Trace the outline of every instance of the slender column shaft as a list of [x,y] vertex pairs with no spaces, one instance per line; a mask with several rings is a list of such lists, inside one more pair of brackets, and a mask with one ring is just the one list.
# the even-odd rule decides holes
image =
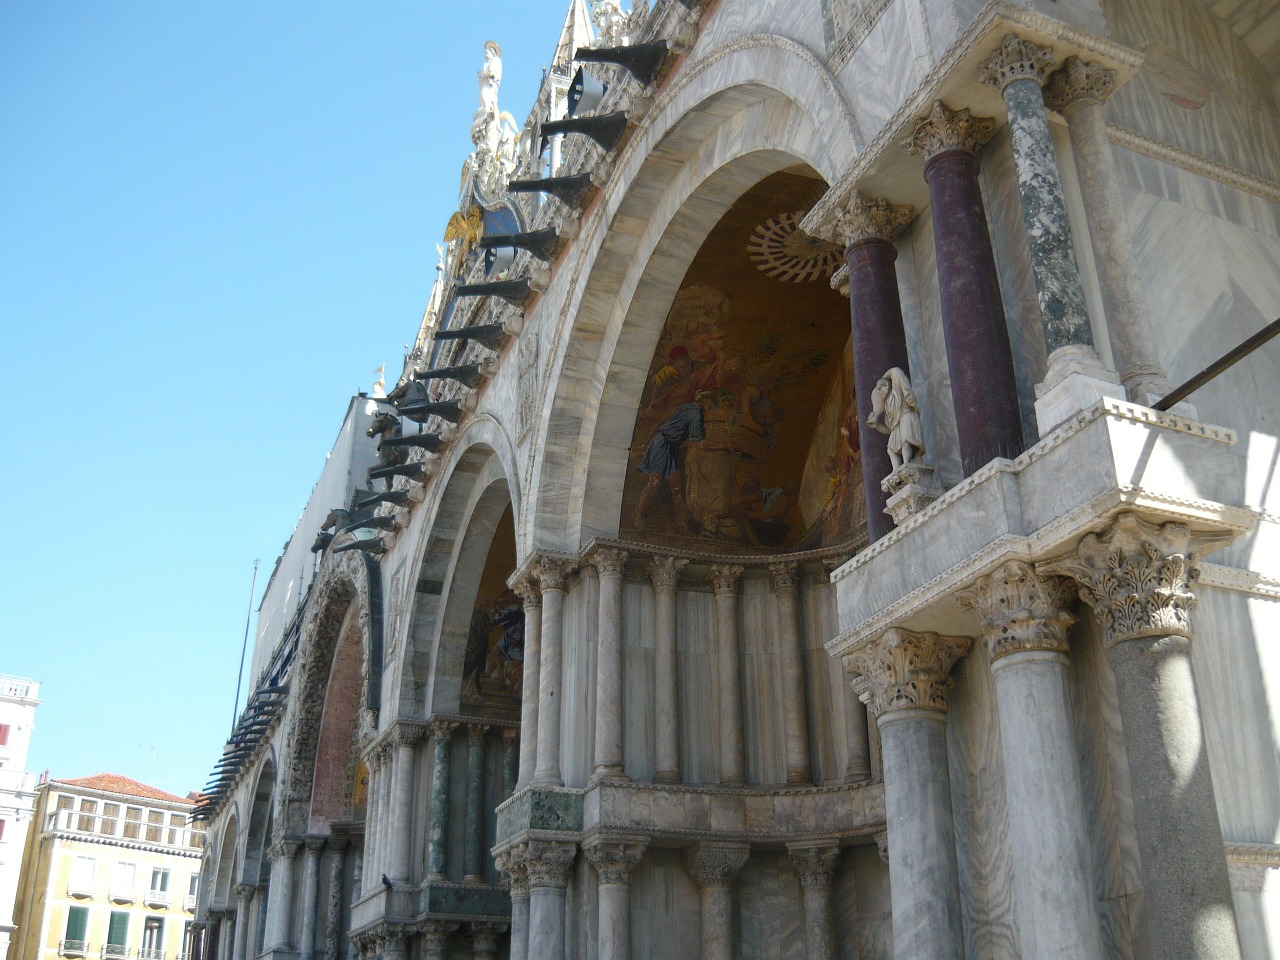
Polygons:
[[393,839],[388,852],[388,872],[394,881],[409,882],[411,875],[412,822],[413,787],[414,779],[414,745],[420,735],[419,728],[406,728],[397,741],[392,769],[393,779]]
[[584,851],[596,870],[598,885],[598,960],[631,960],[630,918],[630,893],[631,873],[642,857],[647,841],[643,836],[615,836],[603,835],[584,842]]
[[458,924],[437,920],[426,920],[421,927],[421,935],[420,939],[422,960],[446,960],[446,954],[450,935],[457,929]]
[[450,747],[452,735],[457,726],[456,722],[437,719],[431,722],[430,729],[433,739],[433,774],[429,828],[429,873],[432,878],[442,879],[446,876],[447,860],[448,813],[451,757]]
[[808,738],[807,699],[802,649],[797,566],[793,562],[770,565],[775,596],[777,631],[783,679],[783,709],[785,750],[788,784],[812,783]]
[[368,779],[366,795],[365,824],[365,860],[373,867],[377,853],[379,824],[378,819],[378,799],[380,795],[380,781],[381,771],[377,750],[370,752],[366,760]]
[[300,843],[296,839],[284,838],[272,849],[271,876],[271,888],[273,895],[269,900],[268,947],[289,949],[293,914],[294,886],[294,859]]
[[[408,960],[408,945],[405,937],[397,933],[386,933],[380,939],[382,960]],[[438,955],[434,957],[428,957],[428,960],[444,960]]]
[[500,853],[497,858],[497,865],[509,882],[511,902],[511,919],[509,952],[510,960],[528,960],[529,932],[530,891],[527,864],[521,855],[523,851],[518,848]]
[[1133,244],[1106,129],[1102,105],[1117,86],[1114,72],[1071,56],[1050,78],[1044,91],[1050,106],[1065,117],[1067,124],[1096,266],[1114,359],[1130,398],[1143,403],[1167,393],[1171,386],[1156,351],[1148,304],[1133,257]]
[[924,171],[931,202],[944,339],[946,346],[963,471],[967,477],[995,457],[1015,457],[1022,449],[1021,425],[1010,343],[978,176],[976,149],[994,133],[995,123],[988,118],[973,118],[967,110],[951,111],[938,101],[929,117],[919,121],[908,147],[927,158]]
[[340,943],[342,932],[342,914],[344,898],[344,879],[348,845],[345,840],[331,841],[330,846],[328,903],[327,905],[325,929],[325,960],[338,960]]
[[599,574],[598,634],[595,720],[594,776],[599,777],[624,777],[623,744],[623,686],[624,666],[622,576],[628,555],[622,550],[607,548],[595,550],[594,562]]
[[502,786],[501,795],[504,800],[512,794],[517,784],[519,772],[519,756],[520,742],[519,731],[511,728],[505,728],[502,732],[503,751],[502,756]]
[[539,679],[538,732],[537,760],[533,781],[540,786],[563,786],[561,770],[561,711],[563,620],[566,566],[563,562],[545,557],[540,560],[537,570],[542,594],[542,628]]
[[471,926],[472,940],[473,960],[495,960],[497,953],[497,938],[504,928],[500,925],[495,924],[477,923]]
[[515,588],[522,598],[524,613],[524,639],[522,681],[522,694],[518,786],[528,785],[533,779],[537,761],[538,719],[541,647],[541,626],[542,614],[541,595],[535,583],[529,578],[517,584]]
[[742,844],[703,842],[686,851],[684,861],[687,870],[700,888],[701,928],[701,960],[733,960],[734,952],[732,885],[736,876],[748,859],[749,847]]
[[235,938],[233,960],[247,960],[248,952],[248,937],[250,925],[250,906],[255,887],[247,884],[241,884],[236,887],[237,907],[235,921]]
[[885,510],[888,495],[879,484],[893,469],[887,450],[887,437],[867,424],[872,412],[872,397],[876,381],[893,367],[910,371],[895,263],[898,252],[892,242],[893,235],[912,218],[911,207],[892,205],[882,198],[866,198],[855,192],[846,210],[837,217],[837,227],[846,245],[845,260],[848,267],[855,397],[858,414],[858,435],[869,538],[873,543],[893,529],[894,524]]
[[561,841],[529,841],[524,847],[530,886],[529,943],[527,953],[529,960],[565,960],[565,890],[568,870],[576,856],[576,843]]
[[714,565],[711,570],[715,593],[717,647],[718,651],[720,764],[722,784],[745,784],[744,736],[742,724],[740,666],[738,630],[737,587],[743,568],[735,565]]
[[465,831],[464,840],[465,852],[463,881],[479,883],[483,881],[483,834],[484,740],[487,727],[477,724],[468,725],[468,752]]
[[839,851],[837,844],[830,843],[789,845],[788,849],[801,880],[806,960],[835,960],[834,929],[831,910],[831,883]]
[[655,719],[655,781],[680,783],[678,659],[676,592],[680,572],[688,561],[678,557],[656,557],[651,562],[650,575],[654,590],[655,618],[655,682],[654,697]]
[[315,955],[315,948],[319,879],[319,858],[325,842],[323,837],[309,836],[305,840],[302,917],[299,950],[302,960],[311,960]]

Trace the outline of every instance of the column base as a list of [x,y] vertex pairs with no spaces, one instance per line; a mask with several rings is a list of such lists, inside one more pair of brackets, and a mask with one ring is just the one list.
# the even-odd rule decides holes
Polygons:
[[901,525],[911,516],[921,511],[936,499],[941,493],[933,479],[934,468],[922,462],[913,462],[900,465],[881,482],[881,490],[889,494],[884,512],[890,516],[896,525]]
[[626,781],[632,779],[626,775],[621,765],[609,765],[595,768],[590,778],[591,782],[595,782],[603,780]]
[[1038,428],[1042,436],[1075,414],[1087,409],[1104,397],[1126,400],[1126,393],[1116,374],[1104,367],[1092,347],[1081,344],[1071,344],[1055,351],[1049,358],[1049,366],[1044,381],[1036,386],[1035,410]]
[[654,781],[660,783],[681,783],[681,778],[679,772],[669,771],[658,771],[654,777]]
[[463,876],[461,882],[464,884],[481,884],[485,882],[482,876],[473,874],[468,874]]
[[806,769],[788,769],[786,782],[788,786],[800,785],[813,785],[814,781],[810,770]]

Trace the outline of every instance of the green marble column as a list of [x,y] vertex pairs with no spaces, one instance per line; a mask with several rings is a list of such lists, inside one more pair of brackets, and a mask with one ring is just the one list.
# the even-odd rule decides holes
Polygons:
[[429,876],[436,879],[442,879],[446,876],[447,859],[448,809],[450,773],[450,744],[453,732],[458,726],[457,721],[438,719],[430,721],[429,730],[434,742],[432,786],[430,802],[429,853]]
[[467,728],[468,746],[464,848],[464,882],[479,883],[483,878],[483,833],[484,757],[484,738],[488,728],[482,724],[469,724]]

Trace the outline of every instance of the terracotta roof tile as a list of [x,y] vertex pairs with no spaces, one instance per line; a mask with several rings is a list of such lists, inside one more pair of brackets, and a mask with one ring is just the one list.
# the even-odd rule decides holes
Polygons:
[[192,800],[145,784],[125,776],[111,773],[100,773],[85,777],[70,779],[56,778],[53,782],[57,783],[122,794],[141,798],[174,803],[190,804]]

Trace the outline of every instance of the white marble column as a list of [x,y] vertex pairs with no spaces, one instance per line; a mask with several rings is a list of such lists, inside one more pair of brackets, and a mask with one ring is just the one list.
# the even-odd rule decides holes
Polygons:
[[251,884],[236,884],[234,891],[236,898],[236,909],[234,929],[234,950],[232,960],[248,960],[248,939],[250,924],[249,920],[250,906],[256,887]]
[[741,703],[741,666],[739,652],[737,588],[744,567],[730,564],[716,564],[710,568],[715,594],[718,676],[719,680],[719,729],[721,784],[740,785],[745,783],[745,758]]
[[388,867],[387,872],[393,881],[407,884],[411,877],[411,866],[415,749],[423,734],[423,728],[416,724],[408,724],[401,721],[396,725],[392,768],[393,794],[391,843],[387,858]]
[[458,929],[459,924],[440,920],[425,920],[420,925],[421,960],[446,960],[449,937]]
[[596,870],[598,881],[598,960],[631,960],[630,918],[630,880],[632,871],[640,861],[648,841],[647,837],[636,835],[596,835],[583,842],[583,851]]
[[505,928],[503,925],[494,923],[472,923],[471,931],[473,960],[497,960],[498,938]]
[[595,708],[594,778],[625,778],[623,749],[624,667],[622,575],[627,561],[627,552],[612,548],[597,548],[592,554],[592,562],[599,574],[597,669]]
[[1233,535],[1195,532],[1181,523],[1151,523],[1130,512],[1120,514],[1102,534],[1086,534],[1074,554],[1037,566],[1040,574],[1072,576],[1101,626],[1115,678],[1129,769],[1145,904],[1145,928],[1151,956],[1167,960],[1236,960],[1240,955],[1233,901],[1191,659],[1193,591],[1198,575],[1198,554],[1230,541]]
[[267,944],[270,949],[291,950],[291,926],[294,909],[294,859],[301,844],[297,838],[286,837],[279,840],[271,849],[271,889],[274,895],[268,901],[268,933]]
[[570,567],[565,561],[543,556],[532,571],[538,578],[542,596],[542,621],[538,708],[537,759],[533,782],[540,786],[562,786],[561,755],[563,620],[563,608],[566,585],[565,580]]
[[536,767],[537,757],[542,605],[541,594],[533,577],[525,577],[512,587],[522,599],[524,616],[524,640],[522,670],[522,694],[517,789],[528,785],[533,779]]
[[325,919],[325,960],[338,960],[340,943],[342,932],[343,889],[348,842],[345,838],[336,838],[331,836],[328,843],[330,852],[329,869],[328,900]]
[[733,960],[735,955],[734,942],[732,889],[735,878],[747,861],[751,847],[746,844],[723,842],[702,842],[685,850],[684,863],[687,871],[700,889],[701,927],[701,960]]
[[769,565],[775,597],[776,622],[783,683],[783,712],[787,784],[812,783],[808,738],[807,700],[801,641],[802,634],[799,609],[798,566],[793,561]]
[[526,863],[520,855],[520,850],[501,852],[496,860],[499,869],[508,881],[511,901],[511,920],[509,953],[511,960],[528,960],[529,932],[529,912],[530,890]]
[[389,928],[383,930],[377,938],[382,960],[408,960],[409,952],[406,932],[398,928]]
[[565,892],[568,871],[576,856],[576,844],[570,841],[532,840],[524,843],[520,855],[524,860],[530,886],[528,960],[565,960]]
[[207,915],[207,925],[202,945],[202,956],[197,960],[223,960],[226,954],[225,944],[227,933],[226,913],[222,911],[208,910]]
[[676,593],[680,571],[689,563],[686,559],[670,556],[660,556],[652,559],[649,570],[654,593],[655,667],[654,709],[655,713],[655,780],[659,782],[680,783],[678,653]]
[[451,738],[458,725],[457,721],[435,717],[427,725],[433,740],[433,768],[429,818],[428,871],[429,879],[442,880],[446,877],[449,792],[451,772]]
[[1125,215],[1125,206],[1106,129],[1103,105],[1116,88],[1116,74],[1103,67],[1071,55],[1049,78],[1043,90],[1047,105],[1066,119],[1115,362],[1128,395],[1133,401],[1149,405],[1173,389],[1157,354],[1147,300],[1133,256],[1133,241]]
[[831,905],[831,884],[839,854],[838,839],[787,844],[788,851],[799,876],[802,891],[804,922],[805,960],[835,960],[836,955]]
[[1038,575],[1026,561],[1009,561],[959,596],[960,603],[979,612],[995,679],[1009,816],[1019,936],[1024,960],[1101,960],[1103,954],[1084,810],[1082,782],[1076,755],[1067,676],[1068,633],[1075,618],[1066,610],[1074,593],[1069,581]]
[[365,764],[368,775],[365,803],[365,827],[364,858],[372,870],[377,857],[379,822],[377,804],[380,793],[381,768],[380,763],[380,748],[376,746],[366,754]]
[[305,849],[302,894],[302,909],[299,951],[302,960],[314,960],[315,950],[319,879],[319,864],[320,856],[325,844],[325,837],[316,835],[309,835],[304,838]]
[[488,729],[485,724],[467,724],[468,750],[464,835],[464,883],[483,883],[484,755],[484,739]]
[[969,637],[949,637],[892,628],[843,656],[842,663],[855,680],[855,688],[876,716],[881,736],[890,871],[894,951],[897,958],[930,958],[934,960],[963,960],[965,952],[960,906],[959,877],[950,790],[946,735],[947,696],[953,683],[948,672],[972,644]]

